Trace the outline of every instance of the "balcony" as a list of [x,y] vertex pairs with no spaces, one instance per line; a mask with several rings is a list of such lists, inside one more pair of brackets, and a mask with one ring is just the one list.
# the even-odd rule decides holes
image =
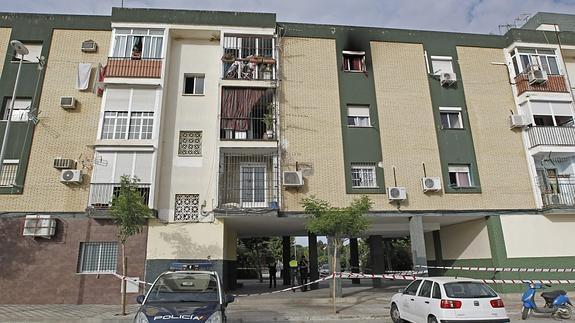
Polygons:
[[520,95],[527,91],[544,92],[548,92],[569,93],[569,89],[566,85],[565,78],[563,75],[547,75],[547,80],[545,83],[537,84],[529,84],[529,79],[527,73],[521,73],[515,77],[515,82],[517,90],[517,95]]
[[563,126],[565,127],[545,126],[535,126],[527,129],[528,136],[529,140],[529,148],[531,148],[542,145],[572,146],[575,146],[575,127]]
[[543,206],[546,207],[575,207],[575,180],[563,178],[558,179],[550,179],[545,182],[547,183],[541,183],[541,181],[539,186],[542,198]]
[[225,140],[240,140],[247,141],[276,140],[276,118],[274,100],[274,90],[261,88],[240,88],[224,87],[222,93],[221,121],[220,122],[220,139]]
[[[112,204],[113,198],[118,196],[120,191],[120,183],[91,183],[90,186],[89,204],[89,208],[97,210],[107,210]],[[144,203],[149,204],[150,190],[151,184],[147,183],[139,183],[138,186],[138,191],[139,191]]]
[[109,57],[108,60],[106,70],[106,77],[133,78],[161,78],[162,62],[162,58],[145,58],[133,59],[129,57]]
[[274,47],[273,49],[274,40],[272,36],[250,35],[238,35],[226,34],[223,41],[224,53],[222,57],[223,69],[223,79],[238,80],[272,80],[276,79],[276,61],[274,55]]
[[279,171],[278,158],[277,154],[249,154],[223,153],[220,159],[218,197],[218,209],[230,212],[236,211],[241,212],[246,209],[268,209],[277,210],[279,198]]

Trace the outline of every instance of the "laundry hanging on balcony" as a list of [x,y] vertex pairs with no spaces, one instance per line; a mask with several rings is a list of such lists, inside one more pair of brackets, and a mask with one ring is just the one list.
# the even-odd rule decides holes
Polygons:
[[266,89],[248,89],[224,88],[222,95],[222,111],[223,129],[229,129],[239,131],[247,131],[249,128],[250,122],[249,118],[256,103],[265,95]]
[[106,66],[101,66],[103,65],[99,63],[96,70],[95,80],[92,91],[99,96],[102,96],[104,91],[104,82],[106,71]]
[[80,90],[84,90],[88,89],[91,72],[91,67],[92,67],[91,63],[79,63],[77,68],[77,72],[76,89]]

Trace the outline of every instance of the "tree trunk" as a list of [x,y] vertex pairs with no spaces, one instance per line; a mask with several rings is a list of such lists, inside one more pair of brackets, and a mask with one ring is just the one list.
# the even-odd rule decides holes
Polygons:
[[122,284],[122,315],[127,315],[126,309],[127,299],[127,257],[125,253],[125,242],[122,242],[122,277],[123,275]]
[[336,273],[337,263],[337,252],[339,243],[337,238],[334,238],[333,241],[334,246],[333,259],[332,263],[333,265],[333,309],[334,313],[337,313],[336,300],[336,293],[337,277]]

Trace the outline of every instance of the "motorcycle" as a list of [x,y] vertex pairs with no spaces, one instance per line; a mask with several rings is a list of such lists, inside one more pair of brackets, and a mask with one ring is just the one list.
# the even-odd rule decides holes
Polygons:
[[522,313],[522,319],[525,320],[533,313],[544,313],[551,314],[554,318],[565,319],[569,319],[572,314],[572,304],[564,290],[557,290],[541,293],[541,297],[545,300],[545,305],[542,307],[538,307],[534,299],[537,290],[541,289],[545,289],[545,287],[552,287],[548,284],[532,283],[527,285],[528,289],[524,293],[522,297],[523,304]]

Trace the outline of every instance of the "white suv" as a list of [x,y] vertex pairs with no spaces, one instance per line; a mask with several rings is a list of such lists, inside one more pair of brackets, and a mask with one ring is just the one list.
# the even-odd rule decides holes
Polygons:
[[482,322],[497,323],[510,322],[505,310],[503,302],[496,292],[481,281],[465,278],[440,277],[419,278],[407,286],[403,292],[393,295],[391,302],[391,316],[394,323],[399,323],[405,321],[416,323],[436,323]]

